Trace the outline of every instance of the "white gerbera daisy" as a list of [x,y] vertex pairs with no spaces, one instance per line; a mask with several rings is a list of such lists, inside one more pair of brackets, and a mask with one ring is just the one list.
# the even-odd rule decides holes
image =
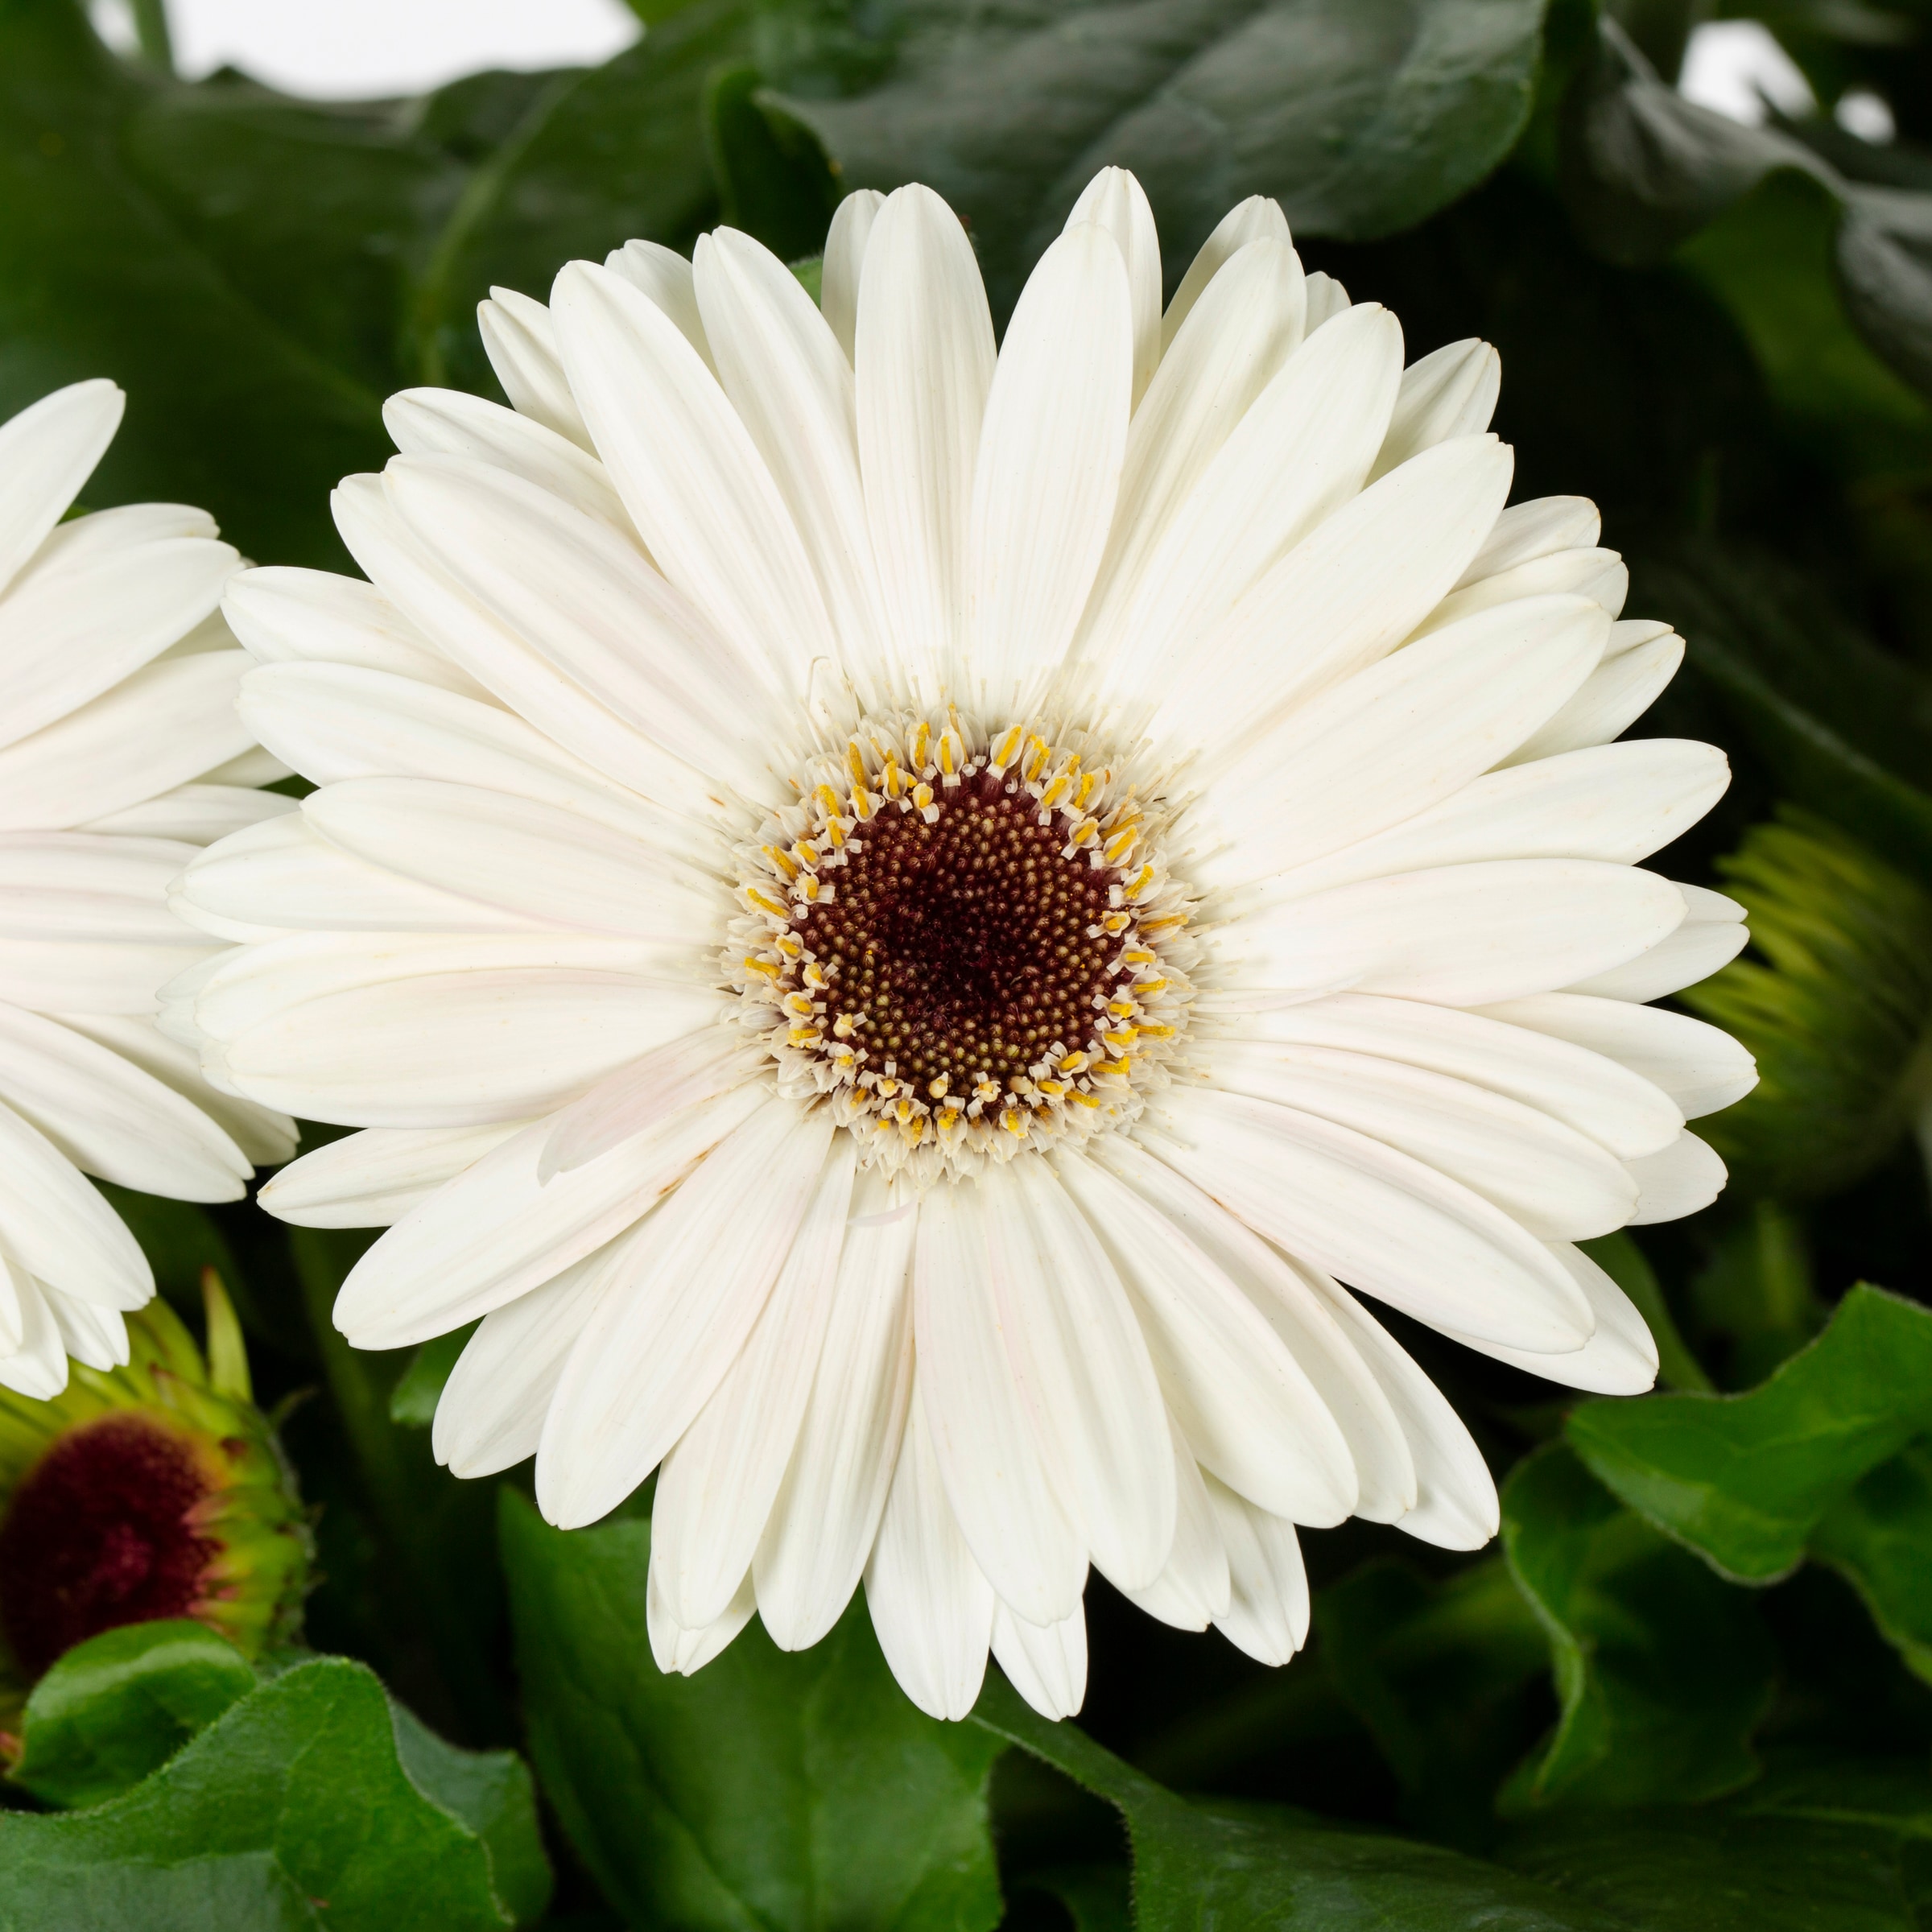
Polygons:
[[255,1162],[285,1160],[295,1148],[293,1123],[254,1103],[211,1089],[192,1055],[155,1028],[156,988],[217,947],[169,910],[167,885],[202,845],[293,806],[250,787],[286,770],[260,752],[234,710],[238,675],[249,662],[218,615],[218,597],[238,560],[204,512],[175,505],[139,505],[61,519],[114,437],[125,398],[113,382],[97,379],[57,390],[0,426],[0,1385],[41,1399],[65,1389],[69,1356],[103,1370],[129,1361],[122,1315],[153,1296],[154,1278],[138,1245],[85,1174],[155,1194],[202,1202],[240,1198]]
[[1273,203],[1245,203],[1212,236],[1163,314],[1155,229],[1137,183],[1108,170],[1035,270],[998,351],[971,246],[930,191],[852,196],[832,225],[819,305],[756,242],[720,229],[686,261],[642,242],[561,272],[549,308],[499,291],[482,328],[514,413],[457,394],[410,391],[389,407],[401,457],[337,493],[337,522],[369,582],[275,569],[237,577],[225,607],[266,667],[246,679],[242,709],[263,741],[320,786],[300,813],[239,834],[189,869],[187,897],[242,949],[184,976],[175,997],[215,1080],[264,1103],[364,1129],[285,1170],[264,1203],[309,1225],[393,1224],[346,1282],[335,1318],[356,1344],[395,1348],[481,1318],[436,1412],[436,1454],[472,1476],[535,1455],[540,1505],[564,1526],[601,1517],[658,1468],[649,1613],[659,1663],[695,1670],[757,1612],[786,1648],[824,1635],[862,1579],[886,1657],[917,1703],[956,1717],[972,1704],[989,1648],[1041,1710],[1079,1705],[1089,1563],[1156,1616],[1283,1662],[1305,1637],[1307,1600],[1294,1529],[1360,1514],[1460,1548],[1493,1534],[1496,1493],[1467,1431],[1351,1289],[1512,1363],[1592,1389],[1647,1386],[1656,1360],[1641,1319],[1573,1241],[1707,1201],[1723,1170],[1683,1123],[1751,1084],[1748,1057],[1713,1028],[1639,1003],[1710,972],[1744,938],[1729,902],[1633,868],[1710,807],[1727,772],[1708,746],[1612,740],[1667,681],[1682,648],[1662,625],[1615,621],[1625,576],[1579,500],[1505,505],[1511,456],[1485,429],[1499,380],[1493,351],[1462,342],[1403,369],[1396,319],[1302,269]]

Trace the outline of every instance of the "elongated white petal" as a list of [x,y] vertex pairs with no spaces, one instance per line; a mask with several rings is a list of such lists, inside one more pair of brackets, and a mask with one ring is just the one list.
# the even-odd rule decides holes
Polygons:
[[177,843],[204,846],[271,818],[287,815],[299,809],[296,799],[231,783],[191,783],[177,786],[155,797],[85,823],[79,829],[92,832],[166,840]]
[[1250,243],[1226,264],[1164,355],[1130,424],[1113,528],[1075,650],[1105,677],[1113,638],[1169,522],[1252,404],[1300,344],[1305,303],[1302,264],[1284,238]]
[[1122,1588],[1140,1587],[1164,1566],[1174,1535],[1174,1480],[1158,1381],[1139,1322],[1095,1232],[1042,1161],[1033,1160],[990,1169],[984,1179],[993,1299],[1005,1341],[1065,1502],[1097,1566]]
[[877,190],[860,189],[845,196],[834,213],[828,233],[821,270],[821,312],[849,363],[855,361],[860,286],[863,262],[872,228],[885,204],[886,196]]
[[1276,1667],[1286,1663],[1307,1640],[1311,1610],[1307,1577],[1293,1524],[1261,1510],[1208,1476],[1203,1479],[1231,1579],[1228,1606],[1214,1619],[1216,1627],[1240,1649],[1258,1662]]
[[123,1057],[48,1018],[0,1003],[0,1100],[35,1127],[82,1170],[142,1191],[192,1200],[215,1201],[240,1199],[252,1168],[249,1159],[217,1124],[187,1099]]
[[1669,1147],[1628,1163],[1639,1189],[1638,1202],[1630,1218],[1631,1225],[1639,1225],[1682,1218],[1710,1204],[1723,1189],[1728,1175],[1723,1160],[1707,1142],[1686,1130]]
[[[1356,1475],[1355,1513],[1375,1521],[1392,1521],[1415,1501],[1414,1472],[1402,1430],[1381,1389],[1304,1274],[1215,1199],[1150,1151],[1158,1137],[1149,1134],[1150,1147],[1118,1135],[1096,1143],[1092,1155],[1174,1226],[1234,1284],[1265,1320],[1308,1379],[1344,1435]],[[1326,1526],[1347,1512],[1344,1500],[1310,1497],[1315,1507],[1302,1520]],[[1257,1485],[1264,1495],[1282,1501],[1278,1475]]]
[[1020,1618],[1003,1600],[996,1604],[991,1636],[993,1653],[1013,1686],[1038,1712],[1055,1721],[1077,1714],[1084,1699],[1088,1664],[1087,1633],[1083,1606],[1078,1604],[1066,1617],[1043,1628]]
[[700,305],[693,262],[662,244],[636,238],[606,254],[605,269],[639,290],[671,320],[704,362],[716,372],[716,366]]
[[1439,605],[1418,633],[1425,635],[1480,611],[1526,597],[1550,595],[1577,595],[1597,603],[1612,619],[1619,616],[1629,588],[1629,571],[1616,552],[1591,547],[1568,550],[1531,560],[1458,588]]
[[479,328],[485,353],[514,408],[589,452],[593,447],[559,358],[555,328],[547,306],[516,291],[493,286],[489,298],[478,304]]
[[1133,354],[1131,400],[1137,406],[1146,390],[1162,350],[1162,266],[1158,237],[1151,206],[1138,180],[1126,169],[1110,167],[1101,169],[1083,192],[1064,225],[1067,233],[1084,222],[1096,225],[1113,237],[1125,264],[1131,301]]
[[[1414,1459],[1418,1484],[1415,1505],[1397,1521],[1406,1532],[1443,1548],[1477,1548],[1496,1534],[1501,1507],[1492,1476],[1468,1429],[1436,1387],[1365,1309],[1339,1284],[1313,1271],[1308,1278],[1349,1331],[1368,1368],[1378,1377],[1401,1422]],[[1577,1292],[1590,1302],[1593,1321],[1598,1303],[1579,1282]],[[1582,1356],[1583,1349],[1564,1352],[1573,1359]]]
[[1511,452],[1490,438],[1466,438],[1417,457],[1345,504],[1261,577],[1214,628],[1174,639],[1156,728],[1176,749],[1212,743],[1232,753],[1247,747],[1292,707],[1380,659],[1407,637],[1437,601],[1506,495],[1513,469]]
[[1683,639],[1667,634],[1607,658],[1569,702],[1512,753],[1509,762],[1519,763],[1614,740],[1646,711],[1674,677],[1683,658]]
[[1513,1366],[1561,1384],[1596,1393],[1627,1395],[1645,1393],[1654,1385],[1658,1367],[1657,1349],[1641,1315],[1608,1273],[1579,1250],[1564,1244],[1553,1249],[1591,1301],[1598,1326],[1584,1348],[1564,1356],[1548,1356],[1480,1342],[1467,1344]]
[[41,1282],[37,1285],[48,1313],[52,1315],[64,1353],[88,1367],[105,1372],[129,1364],[131,1351],[124,1318],[118,1311],[101,1307]]
[[1629,961],[1571,982],[1562,989],[1572,993],[1637,1003],[1658,999],[1705,979],[1729,963],[1748,943],[1748,931],[1738,919],[1701,919],[1694,913],[1661,939]]
[[[1755,1088],[1758,1078],[1755,1060],[1742,1045],[1716,1027],[1688,1016],[1641,1004],[1567,993],[1551,993],[1530,997],[1489,1009],[1497,1019],[1575,1045],[1617,1063],[1668,1095],[1686,1118],[1695,1118],[1728,1106]],[[1627,1156],[1656,1151],[1667,1141],[1656,1146],[1618,1146],[1616,1150]]]
[[1404,371],[1386,436],[1370,473],[1373,480],[1444,441],[1482,433],[1488,429],[1501,391],[1501,361],[1494,348],[1472,338],[1450,344],[1420,358]]
[[1199,1631],[1228,1611],[1232,1600],[1228,1558],[1201,1472],[1177,1430],[1174,1442],[1178,1503],[1176,1532],[1166,1564],[1151,1583],[1128,1594],[1138,1608],[1176,1629]]
[[916,1385],[911,1397],[896,1472],[865,1576],[868,1607],[880,1646],[897,1681],[919,1707],[938,1719],[960,1720],[972,1710],[982,1686],[997,1600],[972,1558],[947,1502]]
[[1544,1240],[1584,1240],[1622,1227],[1636,1203],[1636,1191],[1620,1162],[1599,1141],[1535,1108],[1471,1081],[1397,1060],[1324,1046],[1232,1041],[1203,1043],[1199,1062],[1219,1088],[1318,1115],[1408,1153],[1483,1195]]
[[849,360],[830,327],[786,266],[751,237],[723,227],[700,240],[696,257],[696,293],[723,387],[762,456],[805,547],[846,664],[876,703],[896,696],[886,675],[883,613],[859,469],[853,377]]
[[1595,546],[1600,534],[1600,518],[1594,504],[1584,497],[1548,496],[1511,506],[1498,515],[1489,535],[1455,588],[1486,579],[1538,558],[1563,550]]
[[49,1400],[64,1392],[68,1377],[68,1354],[55,1314],[39,1282],[2,1253],[0,1269],[5,1272],[18,1314],[18,1338],[11,1349],[0,1354],[0,1386],[35,1399]]
[[654,1555],[646,1593],[646,1628],[653,1657],[661,1672],[691,1675],[720,1653],[749,1623],[756,1607],[751,1576],[747,1572],[726,1611],[712,1623],[694,1631],[676,1624],[666,1607]]
[[1277,1513],[1308,1522],[1338,1522],[1356,1505],[1358,1483],[1346,1439],[1303,1368],[1253,1302],[1202,1249],[1141,1191],[1098,1164],[1068,1153],[1055,1164],[1068,1191],[1082,1208],[1119,1272],[1152,1355],[1165,1399],[1192,1455],[1243,1493],[1256,1496]]
[[652,1563],[671,1613],[685,1627],[702,1629],[724,1613],[757,1554],[774,1504],[795,1455],[833,1305],[853,1192],[854,1152],[848,1137],[838,1137],[770,1299],[743,1350],[699,1415],[665,1459],[654,1497]]
[[633,286],[601,268],[578,262],[560,273],[552,298],[562,357],[597,448],[657,564],[749,660],[765,660],[778,689],[802,700],[811,661],[836,650],[825,606],[796,528],[755,444],[713,376],[673,321]]
[[536,1170],[549,1126],[539,1121],[486,1154],[398,1220],[355,1265],[338,1293],[332,1319],[357,1347],[399,1348],[443,1333],[507,1302],[610,1241],[642,1217],[696,1166],[749,1118],[765,1100],[761,1089],[748,1086],[691,1105],[597,1161],[543,1183]]
[[463,1128],[365,1129],[328,1143],[286,1165],[265,1184],[257,1198],[260,1206],[292,1225],[327,1228],[389,1227],[528,1124],[518,1121]]
[[104,1307],[130,1311],[143,1305],[155,1293],[151,1269],[138,1245],[112,1209],[47,1138],[10,1107],[0,1104],[0,1224],[7,1252],[20,1269],[69,1294]]
[[859,293],[855,360],[857,433],[868,516],[890,633],[914,692],[927,703],[941,697],[941,676],[964,640],[967,590],[967,534],[982,420],[997,361],[990,318],[973,250],[956,217],[930,189],[909,185],[890,195],[870,228]]
[[578,1527],[605,1515],[642,1482],[686,1430],[722,1378],[760,1314],[816,1189],[828,1148],[830,1124],[802,1119],[783,1101],[769,1101],[716,1148],[650,1220],[647,1238],[626,1243],[610,1294],[577,1340],[552,1402],[539,1452],[536,1495],[545,1517],[563,1527]]
[[619,532],[630,543],[638,542],[636,532],[601,463],[571,440],[531,418],[460,391],[429,387],[399,391],[384,403],[384,425],[402,455],[455,457],[500,467],[547,490]]
[[242,570],[229,579],[223,592],[223,613],[240,642],[262,663],[319,662],[357,665],[476,696],[485,696],[483,687],[441,651],[371,584],[330,572],[269,566]]
[[0,424],[0,588],[12,580],[56,525],[111,442],[125,408],[125,395],[114,382],[96,378],[53,391]]
[[807,1648],[836,1623],[860,1581],[892,1483],[913,1380],[912,1319],[908,1275],[917,1231],[917,1214],[889,1218],[895,1198],[874,1176],[852,1195],[853,1218],[839,1257],[829,1317],[797,1438],[753,1564],[760,1614],[774,1641],[786,1649]]
[[1641,740],[1581,749],[1485,774],[1433,807],[1385,832],[1269,879],[1241,895],[1242,904],[1279,902],[1358,880],[1435,867],[1503,858],[1570,857],[1633,864],[1670,843],[1704,815],[1728,786],[1729,768],[1724,754],[1715,747],[1680,740]]
[[1026,283],[1006,334],[987,401],[974,477],[968,541],[968,625],[964,683],[982,709],[998,716],[1026,715],[1026,696],[1064,652],[1089,595],[1112,522],[1127,436],[1133,351],[1130,289],[1118,247],[1105,229],[1087,221],[1070,228],[1049,250]]
[[1423,1321],[1551,1353],[1583,1345],[1592,1327],[1588,1302],[1543,1247],[1500,1209],[1412,1157],[1317,1117],[1230,1093],[1177,1091],[1163,1096],[1154,1115],[1162,1129],[1156,1151],[1271,1241]]
[[492,1475],[530,1457],[537,1449],[551,1400],[576,1339],[618,1278],[615,1248],[591,1254],[483,1318],[458,1359],[439,1398],[431,1432],[431,1447],[438,1461],[463,1478]]
[[1290,238],[1288,224],[1277,201],[1258,195],[1248,197],[1224,216],[1202,246],[1176,289],[1162,319],[1162,345],[1172,343],[1189,315],[1223,266],[1248,243],[1262,238],[1286,243]]
[[766,1063],[762,1054],[755,1058],[732,1030],[712,1027],[692,1034],[619,1070],[551,1119],[538,1170],[540,1182],[580,1167],[660,1124],[685,1108],[735,1088]]
[[1072,1613],[1079,1601],[1087,1567],[1085,1547],[1055,1493],[1024,1391],[1003,1342],[992,1286],[988,1203],[978,1183],[965,1183],[932,1191],[921,1205],[913,1269],[916,1344],[927,1417],[946,1494],[974,1558],[1001,1599],[1050,1624]]
[[1197,871],[1203,884],[1235,884],[1315,860],[1433,807],[1483,772],[1575,690],[1600,659],[1608,623],[1596,607],[1579,599],[1531,600],[1476,617],[1385,659],[1323,694],[1214,778],[1206,790],[1212,816],[1229,828],[1225,849],[1204,857]]

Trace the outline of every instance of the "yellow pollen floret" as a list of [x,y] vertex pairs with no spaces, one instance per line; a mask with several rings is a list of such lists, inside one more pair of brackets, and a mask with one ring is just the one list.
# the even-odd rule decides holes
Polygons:
[[741,962],[746,970],[770,976],[774,979],[779,976],[781,969],[777,963],[748,956]]

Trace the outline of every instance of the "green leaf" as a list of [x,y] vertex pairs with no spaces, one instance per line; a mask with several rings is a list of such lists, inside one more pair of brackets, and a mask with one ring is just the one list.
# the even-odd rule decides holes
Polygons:
[[1824,1513],[1810,1539],[1812,1555],[1839,1571],[1856,1588],[1880,1631],[1918,1676],[1932,1683],[1932,1449],[1922,1441],[1872,1470]]
[[128,118],[175,83],[116,63],[97,43],[74,0],[13,0],[0,10],[0,419],[64,382],[105,374],[120,382],[131,398],[124,426],[85,493],[91,508],[143,499],[192,502],[207,507],[245,551],[283,562],[337,562],[341,554],[327,522],[325,493],[344,473],[378,466],[386,452],[377,393],[272,322],[245,290],[182,230],[128,163],[121,141]]
[[128,1625],[105,1631],[72,1647],[52,1666],[34,1688],[25,1709],[20,1759],[10,1774],[13,1781],[47,1804],[72,1808],[99,1803],[130,1788],[171,1758],[184,1744],[256,1686],[255,1670],[230,1643],[197,1621],[171,1620]]
[[786,1655],[754,1626],[691,1678],[663,1675],[653,1663],[645,1626],[650,1524],[631,1517],[571,1533],[550,1529],[518,1493],[502,1491],[501,1534],[533,1754],[549,1802],[608,1897],[634,1922],[741,1932],[895,1928],[898,1932],[985,1932],[1001,1915],[986,1814],[986,1777],[998,1748],[983,1731],[927,1719],[902,1695],[880,1656],[861,1602],[812,1650]]
[[1500,1558],[1492,1558],[1438,1582],[1393,1558],[1373,1562],[1316,1594],[1313,1612],[1321,1655],[1340,1693],[1361,1717],[1405,1790],[1405,1820],[1432,1836],[1468,1845],[1488,1836],[1493,1791],[1520,1752],[1525,1710],[1546,1678],[1550,1657],[1542,1626]]
[[400,1426],[423,1429],[431,1426],[444,1385],[477,1324],[472,1323],[419,1345],[390,1391],[388,1408],[389,1421]]
[[1414,1932],[1628,1932],[1629,1923],[1499,1867],[1443,1848],[1366,1831],[1303,1823],[1259,1807],[1188,1802],[1113,1756],[1071,1724],[1053,1724],[1034,1713],[1002,1678],[990,1675],[971,1720],[1026,1750],[1117,1806],[1125,1820],[1134,1856],[1133,1895],[1137,1932],[1330,1932],[1386,1927]]
[[[476,1828],[417,1785],[398,1754],[396,1726],[382,1686],[367,1669],[343,1658],[319,1658],[299,1665],[237,1701],[140,1785],[93,1810],[57,1817],[0,1814],[0,1927],[11,1932],[80,1926],[105,1932],[282,1932],[283,1928],[327,1926],[333,1932],[491,1932],[517,1924],[517,1911],[493,1880],[491,1847]],[[517,1888],[536,1898],[520,1872]]]
[[1501,1855],[1515,1867],[1649,1932],[1922,1932],[1932,1890],[1932,1787],[1919,1764],[1881,1761],[1830,1761],[1772,1773],[1749,1791],[1723,1805],[1691,1810],[1567,1814],[1522,1828],[1505,1839]]
[[1863,1283],[1847,1293],[1824,1332],[1754,1391],[1730,1397],[1680,1393],[1626,1402],[1589,1402],[1572,1413],[1567,1439],[1598,1478],[1625,1502],[1702,1555],[1723,1575],[1752,1583],[1773,1581],[1795,1567],[1818,1519],[1861,1478],[1932,1425],[1932,1311]]
[[842,191],[814,134],[766,97],[759,68],[745,64],[715,74],[705,95],[705,124],[708,150],[722,196],[722,218],[727,224],[753,235],[783,258],[797,258],[820,251]]
[[995,12],[962,10],[947,0],[908,0],[896,68],[882,85],[855,98],[786,102],[819,136],[851,184],[886,188],[918,180],[940,192],[972,224],[996,310],[1003,312],[1091,175],[1106,163],[1133,169],[1150,196],[1160,229],[1170,287],[1226,209],[1250,193],[1276,196],[1297,233],[1366,239],[1412,225],[1463,193],[1501,161],[1525,123],[1538,61],[1544,0],[1245,0],[1211,7],[1164,0],[1027,0]]
[[[1548,1633],[1562,1713],[1548,1746],[1523,1766],[1505,1794],[1504,1809],[1517,1812],[1558,1802],[1617,1806],[1649,1801],[1695,1802],[1738,1788],[1758,1772],[1749,1738],[1767,1711],[1773,1689],[1773,1656],[1751,1599],[1733,1590],[1600,1486],[1572,1452],[1551,1443],[1519,1463],[1503,1487],[1503,1542],[1511,1571]],[[1633,1413],[1656,1404],[1627,1404]]]

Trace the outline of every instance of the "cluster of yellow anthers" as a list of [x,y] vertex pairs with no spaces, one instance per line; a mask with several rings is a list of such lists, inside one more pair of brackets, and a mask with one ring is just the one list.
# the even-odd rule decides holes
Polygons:
[[737,853],[740,887],[725,969],[789,1092],[825,1094],[838,1121],[859,1137],[865,1158],[918,1184],[1130,1119],[1177,1051],[1193,991],[1186,974],[1195,957],[1188,895],[1167,873],[1159,851],[1166,812],[1126,766],[1107,762],[1086,733],[1013,724],[986,733],[949,708],[942,720],[916,715],[867,720],[795,777],[797,802],[775,812]]

